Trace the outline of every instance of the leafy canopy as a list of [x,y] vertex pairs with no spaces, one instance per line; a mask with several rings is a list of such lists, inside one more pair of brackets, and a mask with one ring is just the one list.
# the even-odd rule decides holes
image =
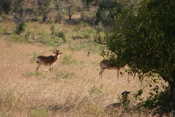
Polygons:
[[134,70],[141,73],[146,73],[150,72],[159,73],[164,79],[170,83],[175,82],[175,25],[175,0],[144,0],[140,5],[141,7],[137,9],[139,11],[135,12],[133,9],[123,10],[121,14],[116,15],[115,20],[115,25],[112,32],[108,33],[107,40],[107,46],[116,56],[112,56],[115,60],[117,64],[123,65],[127,64]]

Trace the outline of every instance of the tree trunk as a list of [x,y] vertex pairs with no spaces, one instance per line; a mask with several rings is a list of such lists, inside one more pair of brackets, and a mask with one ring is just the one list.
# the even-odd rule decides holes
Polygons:
[[73,19],[72,18],[71,6],[69,7],[68,8],[68,12],[69,20]]
[[48,20],[48,18],[45,14],[42,18],[42,22],[47,22]]

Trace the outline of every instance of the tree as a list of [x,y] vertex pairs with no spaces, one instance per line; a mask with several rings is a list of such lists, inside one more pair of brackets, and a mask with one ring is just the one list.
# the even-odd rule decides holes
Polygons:
[[5,12],[3,13],[9,14],[11,12],[20,12],[22,8],[24,0],[1,0],[0,3],[0,12]]
[[82,0],[83,5],[88,9],[89,9],[89,5],[95,0]]
[[11,4],[10,0],[1,0],[0,3],[0,11],[1,13],[4,12],[8,14],[9,13],[11,8]]
[[96,17],[96,21],[95,21],[97,25],[100,21],[103,25],[109,26],[110,24],[110,26],[113,25],[114,19],[115,16],[119,13],[120,13],[122,6],[118,3],[114,1],[108,0],[110,1],[103,0],[105,1],[102,1],[100,2],[99,7],[97,10]]
[[169,105],[171,109],[175,108],[175,50],[175,0],[145,0],[140,3],[140,7],[137,12],[131,10],[133,9],[123,10],[121,14],[116,15],[114,27],[111,33],[108,33],[107,38],[107,47],[112,53],[110,57],[114,60],[114,64],[119,66],[130,65],[131,69],[140,74],[154,73],[158,73],[163,79],[169,83],[169,89],[168,87],[169,95],[169,101],[170,99]]
[[42,19],[44,23],[47,19],[47,13],[48,13],[50,8],[49,8],[52,0],[37,0],[37,4],[38,8],[37,10],[39,15],[40,14],[43,18]]

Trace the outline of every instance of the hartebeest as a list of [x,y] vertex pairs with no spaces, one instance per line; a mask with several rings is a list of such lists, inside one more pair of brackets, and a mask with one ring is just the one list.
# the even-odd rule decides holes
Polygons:
[[116,66],[117,65],[112,64],[110,60],[105,59],[101,61],[100,64],[100,70],[99,74],[102,79],[102,75],[105,69],[112,69],[117,70],[117,76],[119,79],[119,75],[123,73],[120,72],[120,67]]
[[49,71],[51,71],[53,67],[53,65],[61,54],[63,53],[58,50],[56,50],[52,53],[54,53],[54,55],[46,56],[38,56],[36,59],[36,63],[38,64],[36,68],[36,71],[38,71],[41,65],[50,66]]

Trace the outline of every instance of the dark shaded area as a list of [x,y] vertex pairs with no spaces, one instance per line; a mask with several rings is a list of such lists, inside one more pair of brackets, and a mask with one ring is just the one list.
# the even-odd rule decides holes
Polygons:
[[[150,75],[156,73],[160,75],[165,81],[169,83],[167,90],[163,94],[159,94],[154,98],[152,98],[154,103],[156,103],[156,105],[160,105],[160,109],[166,112],[174,112],[175,108],[175,50],[175,39],[174,35],[175,29],[175,22],[174,24],[175,16],[175,0],[170,0],[166,1],[162,0],[147,1],[145,0],[140,4],[140,8],[136,9],[125,9],[119,14],[121,15],[116,15],[116,19],[114,29],[108,35],[107,41],[107,45],[112,54],[108,57],[115,61],[116,65],[121,66],[128,65],[132,68],[133,72],[136,72],[141,75],[145,74]],[[161,104],[163,104],[161,100],[163,100],[166,102],[166,106]]]
[[95,24],[97,24],[101,22],[103,25],[108,26],[112,26],[114,22],[115,18],[115,16],[119,14],[120,13],[122,9],[122,5],[116,2],[110,1],[102,1],[102,3],[101,1],[97,10]]

